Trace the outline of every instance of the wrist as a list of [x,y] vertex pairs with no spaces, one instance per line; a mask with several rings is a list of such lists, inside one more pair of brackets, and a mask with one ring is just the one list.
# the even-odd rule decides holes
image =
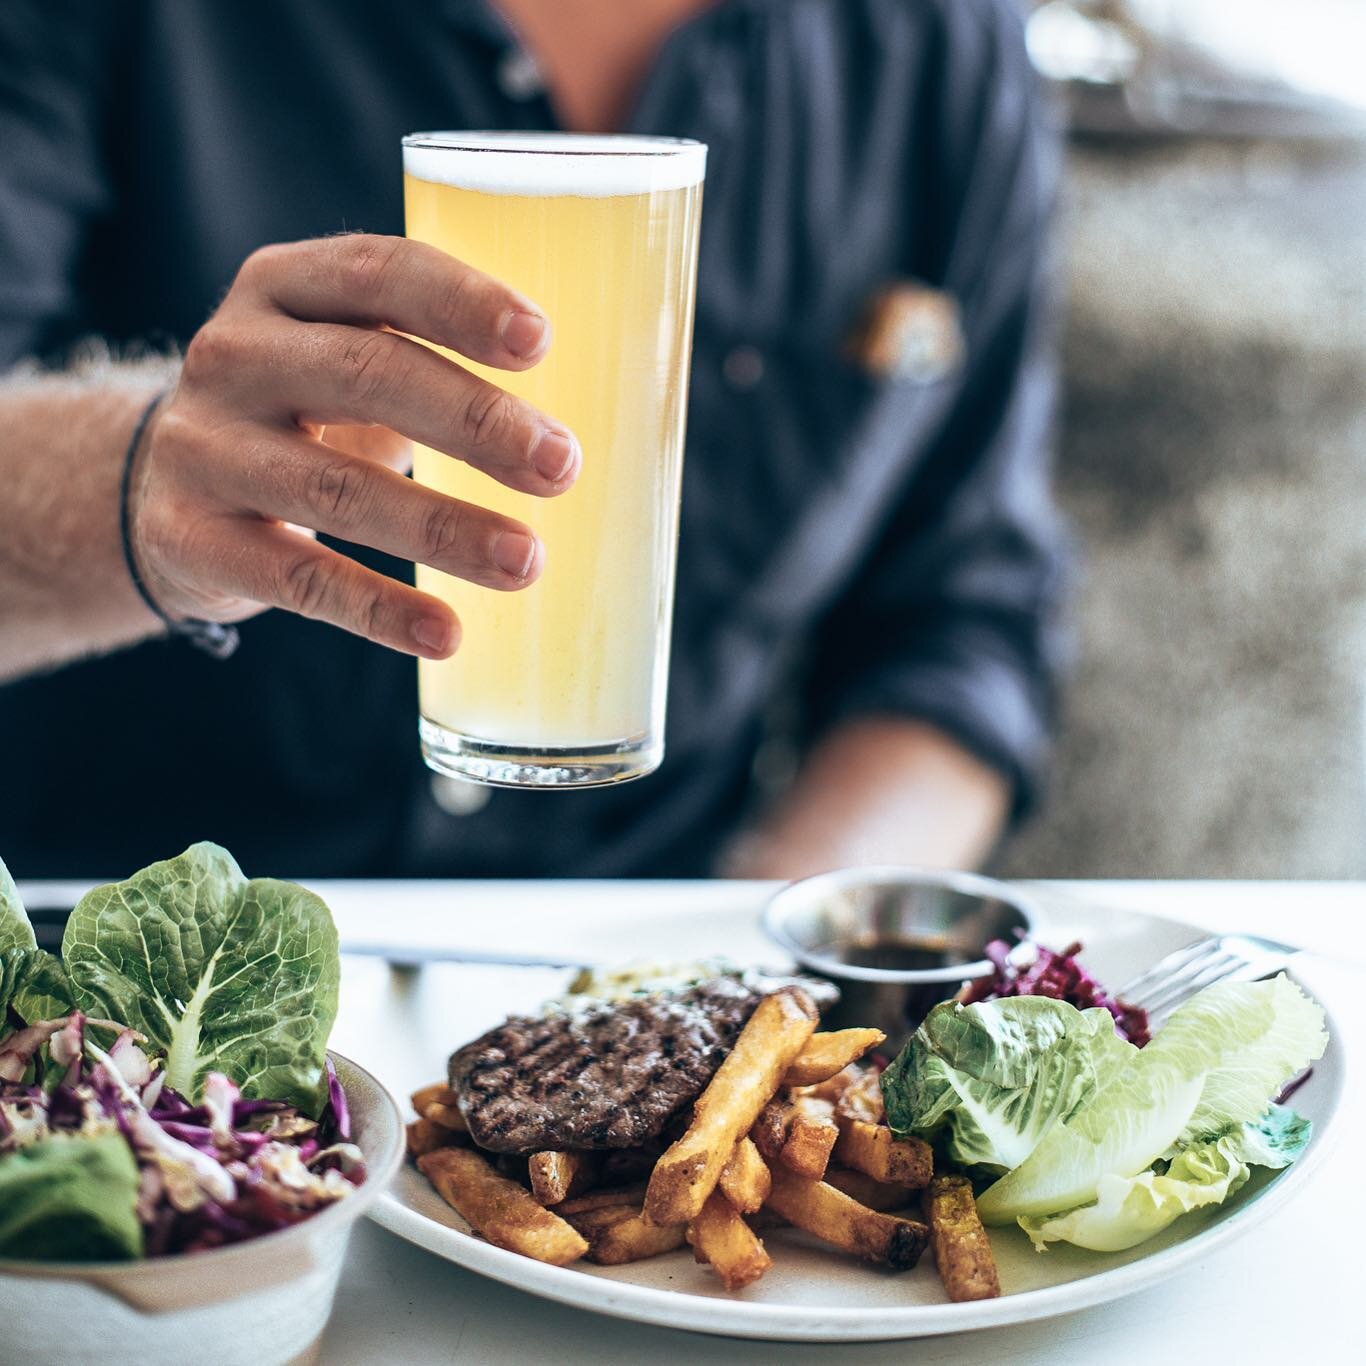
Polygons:
[[144,453],[155,438],[155,427],[171,391],[167,388],[156,393],[147,400],[130,435],[125,454],[120,489],[120,535],[123,558],[129,578],[144,606],[168,633],[182,637],[216,659],[226,659],[236,650],[240,637],[234,626],[198,618],[187,612],[173,612],[167,608],[168,596],[150,576],[139,550],[137,515],[145,503],[148,483]]
[[118,514],[120,545],[126,575],[144,612],[158,627],[165,628],[170,619],[151,589],[148,573],[139,550],[139,515],[146,493],[146,463],[144,454],[151,441],[157,417],[170,391],[163,389],[144,396],[125,445],[118,491]]

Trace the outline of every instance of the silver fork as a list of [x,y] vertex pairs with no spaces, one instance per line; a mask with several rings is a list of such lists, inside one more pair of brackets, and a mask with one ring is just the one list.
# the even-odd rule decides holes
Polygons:
[[1252,981],[1271,976],[1285,968],[1299,950],[1287,945],[1258,937],[1230,934],[1207,937],[1173,952],[1118,990],[1118,1000],[1145,1008],[1155,1029],[1179,1006],[1204,987],[1221,981]]

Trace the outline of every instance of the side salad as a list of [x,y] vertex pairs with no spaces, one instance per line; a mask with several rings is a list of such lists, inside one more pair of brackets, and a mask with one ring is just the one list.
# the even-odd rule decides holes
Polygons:
[[[1019,1223],[1040,1251],[1059,1241],[1102,1252],[1128,1249],[1154,1236],[1185,1212],[1219,1204],[1248,1181],[1253,1167],[1284,1168],[1301,1153],[1310,1139],[1311,1123],[1275,1100],[1286,1081],[1322,1055],[1327,1042],[1322,1009],[1283,975],[1263,982],[1216,983],[1184,1003],[1141,1049],[1147,1026],[1089,984],[1080,989],[1098,1003],[1080,1008],[1064,997],[1072,990],[1029,991],[1038,981],[1077,988],[1071,969],[1046,951],[1014,974],[1016,988],[990,999],[946,1002],[933,1009],[881,1080],[889,1124],[898,1135],[923,1138],[975,1181],[978,1213],[986,1224]],[[1021,986],[1018,978],[1041,964],[1043,969]]]
[[0,862],[0,1258],[76,1261],[115,1260],[201,1250],[243,1241],[294,1224],[348,1194],[366,1178],[363,1155],[352,1143],[346,1099],[325,1052],[336,1011],[340,970],[336,931],[324,902],[300,886],[268,879],[247,880],[226,850],[204,843],[83,897],[68,920],[60,958],[39,950],[13,881]]

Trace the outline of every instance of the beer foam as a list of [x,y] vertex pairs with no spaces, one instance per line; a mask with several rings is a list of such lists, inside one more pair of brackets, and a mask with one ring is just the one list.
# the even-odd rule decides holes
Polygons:
[[439,132],[408,135],[403,140],[404,171],[416,179],[484,193],[519,196],[611,197],[686,188],[704,181],[706,145],[691,141],[652,137],[531,133]]

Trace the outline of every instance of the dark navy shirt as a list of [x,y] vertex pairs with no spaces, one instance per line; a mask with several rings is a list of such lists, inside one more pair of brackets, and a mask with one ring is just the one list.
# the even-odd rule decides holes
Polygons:
[[[628,121],[634,131],[692,137],[709,144],[665,764],[657,774],[620,788],[573,794],[498,792],[472,815],[443,811],[417,752],[415,663],[332,629],[274,611],[243,625],[241,650],[224,664],[165,640],[0,688],[0,851],[18,876],[118,874],[204,837],[226,844],[250,871],[292,875],[705,875],[745,807],[765,716],[777,695],[791,697],[808,740],[849,716],[879,714],[927,719],[1008,776],[1022,810],[1044,760],[1053,702],[1061,539],[1046,487],[1052,373],[1047,332],[1045,250],[1055,163],[1014,7],[1005,0],[724,0],[669,36]],[[213,310],[245,256],[260,244],[345,230],[402,233],[400,136],[429,128],[554,128],[555,116],[514,39],[482,0],[379,4],[371,0],[6,0],[0,7],[0,368],[32,356],[52,359],[92,334],[120,343],[183,344]],[[881,290],[915,281],[957,310],[963,345],[959,362],[878,375],[853,357],[847,341]],[[411,568],[357,551],[392,574]]]

